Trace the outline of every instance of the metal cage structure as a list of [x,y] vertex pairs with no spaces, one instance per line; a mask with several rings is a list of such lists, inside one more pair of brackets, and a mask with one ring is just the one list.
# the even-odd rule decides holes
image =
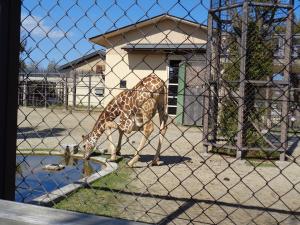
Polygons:
[[[294,1],[212,1],[208,19],[208,46],[207,57],[209,67],[207,77],[207,85],[205,99],[204,134],[205,138],[204,147],[208,152],[208,145],[218,150],[223,148],[236,151],[236,158],[242,159],[248,151],[258,151],[265,150],[271,152],[280,151],[280,160],[285,160],[288,146],[289,106],[292,88],[291,84],[292,68],[292,52]],[[284,58],[275,58],[273,63],[278,62],[281,66],[276,73],[283,73],[283,79],[277,80],[268,75],[262,70],[257,74],[253,75],[251,68],[255,59],[250,57],[256,52],[254,45],[262,45],[269,54],[262,55],[260,60],[264,61],[280,50],[284,51]],[[275,125],[280,125],[281,133],[275,142],[269,141],[270,131],[274,125],[265,125],[261,117],[270,117],[268,110],[272,99],[281,105],[279,122]],[[230,103],[234,105],[232,110],[237,111],[235,119],[233,123],[235,128],[231,127],[234,131],[231,135],[236,136],[231,140],[226,139],[226,134],[222,134],[222,126],[227,126],[221,121],[224,113],[220,108],[229,107]],[[249,132],[252,128],[259,136],[255,141],[263,140],[264,144],[249,144]],[[282,46],[275,46],[270,42],[279,35],[283,42]],[[233,66],[238,74],[233,78],[229,78]],[[275,91],[280,92],[279,97],[272,97]],[[259,98],[263,106],[259,114]],[[253,36],[259,36],[260,40],[253,41]],[[225,100],[231,101],[226,106]],[[228,40],[236,40],[234,44]]]

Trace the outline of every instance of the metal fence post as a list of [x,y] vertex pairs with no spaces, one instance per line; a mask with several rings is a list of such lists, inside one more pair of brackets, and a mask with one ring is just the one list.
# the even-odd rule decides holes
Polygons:
[[237,145],[237,149],[236,158],[240,160],[243,156],[244,151],[243,150],[245,138],[245,128],[246,123],[245,123],[247,119],[245,114],[246,114],[245,96],[246,82],[247,77],[246,76],[246,60],[247,42],[247,38],[248,10],[249,6],[247,1],[246,0],[243,4],[242,28],[241,40],[240,45],[240,56],[241,60],[240,67],[240,79],[239,90],[238,111],[238,124]]
[[0,76],[0,81],[1,85],[0,92],[0,128],[1,126],[0,135],[0,198],[3,199],[14,200],[15,184],[16,151],[16,137],[17,115],[18,74],[20,31],[20,0],[0,0],[0,28],[1,32],[0,39],[0,65],[1,69]]
[[[272,120],[271,116],[272,117],[271,113],[272,111],[271,112],[272,102],[272,87],[269,85],[266,87],[266,98],[265,96],[266,100],[265,104],[266,110],[266,115],[265,124],[268,129],[271,129],[272,127]],[[268,80],[269,84],[272,82],[272,77],[270,76],[269,75]]]
[[92,94],[91,89],[91,78],[92,74],[88,74],[88,80],[89,78],[88,83],[88,91],[89,89],[88,94],[88,111],[92,110],[91,109],[91,92]]
[[72,105],[74,110],[76,107],[76,87],[77,83],[76,80],[77,76],[76,71],[72,71],[71,74],[72,74],[73,84],[72,93],[73,91],[72,101]]
[[47,94],[48,96],[47,89],[48,87],[47,74],[46,74],[44,82],[44,96],[45,102],[44,103],[44,107],[47,108]]
[[208,18],[208,35],[207,50],[206,54],[207,66],[207,76],[205,80],[206,81],[206,85],[204,93],[204,103],[203,130],[203,138],[204,144],[203,142],[203,147],[205,150],[205,152],[208,152],[209,131],[209,112],[210,112],[209,108],[209,104],[210,100],[209,101],[210,89],[210,85],[209,83],[211,79],[212,55],[211,51],[212,49],[212,45],[213,25],[213,19],[211,13],[209,13]]
[[[282,114],[281,114],[283,118],[281,124],[281,139],[280,139],[282,147],[282,151],[280,155],[280,161],[284,161],[285,159],[285,155],[288,148],[288,139],[289,117],[289,107],[290,91],[290,87],[289,85],[285,85],[283,89],[282,102]],[[294,9],[290,7],[288,14],[286,29],[284,47],[284,57],[285,55],[284,62],[285,65],[284,70],[284,81],[286,81],[290,84],[291,63],[292,45],[292,25]],[[292,5],[295,3],[291,0],[290,3]]]
[[23,106],[27,107],[28,103],[27,105],[28,93],[28,83],[27,79],[25,79],[27,80],[23,79]]
[[[212,142],[216,144],[217,135],[218,113],[219,109],[219,105],[218,101],[219,97],[219,89],[220,85],[219,85],[221,73],[221,63],[220,58],[221,52],[222,27],[221,23],[218,19],[216,22],[216,29],[215,34],[211,34],[215,37],[215,41],[216,42],[212,41],[212,47],[211,51],[214,53],[212,61],[213,65],[212,68],[213,72],[212,76],[214,81],[211,85],[212,91],[212,98],[211,113],[212,115],[211,122],[212,132],[211,130]],[[221,14],[219,11],[216,16],[218,17],[216,18],[221,18]],[[219,5],[221,5],[221,3],[219,0]]]
[[64,86],[64,100],[65,110],[68,110],[68,74],[70,73],[65,73]]

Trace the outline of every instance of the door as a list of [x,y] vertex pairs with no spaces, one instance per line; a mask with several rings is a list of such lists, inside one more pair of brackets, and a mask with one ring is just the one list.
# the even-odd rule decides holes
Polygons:
[[203,96],[204,92],[204,87],[205,71],[206,73],[205,66],[205,61],[199,61],[190,61],[186,63],[185,70],[185,85],[184,96],[183,123],[184,125],[203,126],[203,118],[204,100]]

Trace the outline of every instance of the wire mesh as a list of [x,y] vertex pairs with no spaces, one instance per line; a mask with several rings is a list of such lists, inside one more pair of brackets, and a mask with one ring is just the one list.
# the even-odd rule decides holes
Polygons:
[[300,2],[286,1],[216,1],[189,0],[149,1],[110,1],[22,0],[21,23],[18,126],[17,140],[16,201],[50,206],[56,208],[158,224],[300,224],[300,181],[299,177],[300,133],[300,27],[299,20]]

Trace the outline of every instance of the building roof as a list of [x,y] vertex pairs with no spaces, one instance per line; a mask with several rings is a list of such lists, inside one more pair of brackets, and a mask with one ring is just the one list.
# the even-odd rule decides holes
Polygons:
[[160,44],[127,44],[125,47],[121,48],[127,51],[168,51],[175,52],[173,51],[180,52],[192,51],[205,52],[206,50],[206,44],[162,44],[158,43]]
[[203,24],[198,23],[194,21],[189,20],[168,14],[166,13],[167,14],[162,14],[148,19],[137,22],[138,23],[128,25],[96,36],[89,38],[89,42],[90,41],[94,43],[100,44],[104,46],[108,45],[107,39],[121,34],[135,29],[144,27],[151,24],[155,24],[160,21],[167,20],[165,19],[170,19],[174,21],[193,26],[197,28],[207,29],[207,26]]
[[105,58],[105,53],[106,55],[105,51],[101,50],[97,50],[99,51],[96,51],[87,55],[85,55],[77,59],[63,65],[59,67],[58,66],[58,71],[65,70],[73,67],[77,65],[86,61],[95,57],[99,57],[104,60]]

